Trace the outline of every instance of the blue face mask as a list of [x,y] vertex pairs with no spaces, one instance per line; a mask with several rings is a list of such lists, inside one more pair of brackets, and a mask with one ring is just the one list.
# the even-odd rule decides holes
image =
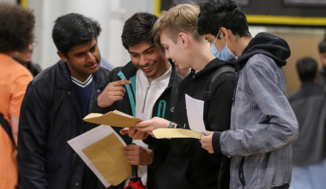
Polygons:
[[227,42],[226,45],[226,46],[222,51],[218,51],[215,46],[216,41],[219,35],[219,33],[218,33],[214,42],[210,47],[210,50],[215,57],[221,60],[226,61],[230,60],[231,59],[237,58],[230,50],[227,46]]

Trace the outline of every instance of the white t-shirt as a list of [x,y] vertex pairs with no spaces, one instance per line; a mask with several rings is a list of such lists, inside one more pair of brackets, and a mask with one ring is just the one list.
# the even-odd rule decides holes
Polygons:
[[[157,100],[162,94],[168,86],[171,74],[172,67],[171,64],[169,70],[161,76],[155,79],[150,83],[149,82],[147,77],[142,70],[138,69],[136,76],[136,117],[143,120],[148,120],[152,119],[152,114],[154,105]],[[138,172],[138,176],[141,177],[142,182],[146,185],[147,181],[147,166],[139,166]],[[141,140],[133,140],[132,142],[143,147],[149,147]],[[126,185],[130,182],[128,178]]]

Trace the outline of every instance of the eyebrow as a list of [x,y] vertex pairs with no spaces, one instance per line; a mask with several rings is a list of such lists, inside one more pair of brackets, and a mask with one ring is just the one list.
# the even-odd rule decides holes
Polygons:
[[[143,51],[142,53],[150,50],[156,46],[154,45],[152,46],[151,46]],[[130,51],[129,52],[129,53],[134,54],[140,54],[135,52]]]
[[90,49],[86,51],[82,51],[74,53],[74,55],[76,55],[80,53],[84,53],[96,47],[97,44],[94,44]]

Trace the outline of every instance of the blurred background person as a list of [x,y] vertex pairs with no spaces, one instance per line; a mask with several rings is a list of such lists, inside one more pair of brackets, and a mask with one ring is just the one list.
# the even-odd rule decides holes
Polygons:
[[318,72],[318,64],[314,59],[306,57],[298,61],[296,65],[298,74],[302,84],[300,89],[289,97],[289,101],[296,115],[299,125],[299,139],[293,143],[293,166],[292,179],[290,189],[323,189],[326,185],[326,171],[325,154],[326,150],[325,145],[325,136],[326,106],[326,92],[324,86],[317,84]]
[[32,59],[33,51],[34,49],[37,44],[37,43],[34,39],[33,43],[29,44],[28,48],[24,49],[25,50],[15,52],[13,56],[14,59],[18,62],[24,66],[31,72],[34,77],[39,73],[42,71],[41,67],[37,64],[33,62],[32,63]]
[[[97,39],[98,39],[100,34],[102,30],[100,24],[96,21],[91,18],[88,18],[92,24],[95,29],[97,33]],[[114,70],[114,66],[107,61],[102,57],[101,58],[100,66],[107,69],[111,71],[113,68]]]
[[0,3],[0,68],[1,72],[0,77],[0,150],[0,189],[13,189],[17,187],[18,171],[16,158],[17,152],[16,148],[17,140],[20,111],[21,104],[28,84],[33,78],[31,73],[23,66],[11,58],[16,51],[21,51],[27,48],[29,44],[33,41],[34,16],[32,12],[19,6],[5,3]]
[[318,47],[319,51],[320,59],[322,64],[322,68],[319,73],[319,78],[318,83],[325,85],[326,83],[326,35],[325,33],[325,38],[320,42]]

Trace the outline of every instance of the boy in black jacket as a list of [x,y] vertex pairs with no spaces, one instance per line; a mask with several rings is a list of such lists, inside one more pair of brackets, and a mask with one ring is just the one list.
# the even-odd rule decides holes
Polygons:
[[[153,29],[153,33],[156,43],[160,44],[164,47],[167,58],[170,58],[183,69],[188,68],[192,68],[191,73],[181,82],[178,92],[177,103],[175,107],[175,113],[171,121],[156,117],[148,121],[144,121],[137,124],[137,130],[151,134],[155,128],[183,128],[190,129],[186,112],[185,98],[185,94],[205,102],[204,109],[204,122],[207,130],[218,131],[228,130],[230,125],[230,117],[232,100],[232,96],[235,84],[235,74],[227,72],[222,74],[214,81],[214,85],[212,93],[209,100],[207,93],[211,79],[218,69],[227,65],[234,66],[234,64],[222,61],[214,57],[209,48],[209,44],[204,37],[198,34],[196,25],[198,18],[199,10],[198,6],[190,4],[181,4],[172,8],[158,19]],[[200,142],[196,139],[171,139],[170,147],[166,160],[157,173],[156,178],[159,188],[164,189],[196,189],[200,188],[211,189],[216,189],[220,185],[222,181],[226,182],[223,188],[228,188],[228,179],[224,179],[218,180],[219,174],[219,169],[223,158],[222,154],[211,155],[205,150],[201,148]]]
[[82,118],[89,113],[89,108],[91,104],[105,87],[109,76],[109,71],[99,66],[101,58],[96,36],[96,32],[91,23],[86,17],[78,14],[71,13],[57,18],[52,33],[52,37],[58,51],[57,53],[61,59],[54,65],[37,75],[34,79],[28,86],[21,108],[21,116],[19,121],[18,148],[18,154],[19,178],[21,188],[46,189],[68,189],[95,188],[95,185],[86,187],[85,183],[84,172],[86,165],[68,144],[67,141],[85,132],[86,126]]
[[[157,16],[147,13],[136,13],[125,22],[122,35],[122,42],[124,46],[128,51],[132,60],[123,67],[119,67],[112,70],[109,80],[110,82],[102,93],[98,98],[92,112],[106,113],[110,111],[117,110],[139,118],[143,120],[148,120],[155,116],[171,119],[173,112],[177,93],[177,89],[182,79],[176,72],[174,64],[169,62],[165,57],[163,49],[159,46],[155,45],[151,34],[151,30],[157,20]],[[169,140],[157,141],[147,134],[142,132],[137,132],[136,129],[123,129],[120,133],[125,134],[129,133],[130,138],[126,135],[122,137],[127,144],[134,143],[138,145],[128,145],[125,149],[125,153],[130,164],[140,166],[138,175],[142,177],[142,181],[147,185],[148,189],[158,189],[154,179],[156,172],[162,164],[165,158]],[[131,136],[135,139],[144,139],[149,146],[145,145],[141,140],[132,140]],[[105,187],[98,181],[98,189]]]

